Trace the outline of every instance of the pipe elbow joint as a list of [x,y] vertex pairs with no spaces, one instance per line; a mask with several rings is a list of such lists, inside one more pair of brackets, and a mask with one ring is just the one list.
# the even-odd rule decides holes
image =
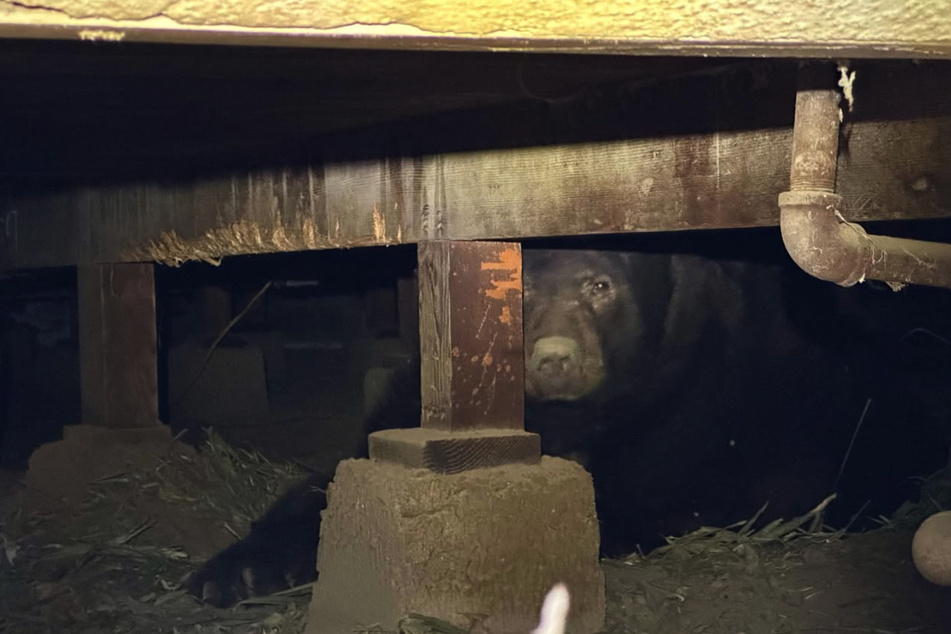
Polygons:
[[845,221],[838,212],[842,200],[840,196],[831,192],[815,191],[789,191],[779,194],[779,205],[781,210],[780,223],[783,241],[788,252],[797,265],[810,275],[846,287],[862,282],[866,276],[867,262],[871,259],[873,246],[862,226]]

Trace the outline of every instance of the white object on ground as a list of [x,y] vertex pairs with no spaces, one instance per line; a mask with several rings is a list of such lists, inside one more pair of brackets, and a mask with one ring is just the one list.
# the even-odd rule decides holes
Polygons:
[[951,511],[943,511],[932,515],[923,522],[915,533],[911,546],[913,563],[921,575],[933,584],[944,586],[951,586]]
[[569,591],[564,583],[557,583],[547,594],[542,607],[538,626],[533,630],[531,634],[564,634],[570,602]]

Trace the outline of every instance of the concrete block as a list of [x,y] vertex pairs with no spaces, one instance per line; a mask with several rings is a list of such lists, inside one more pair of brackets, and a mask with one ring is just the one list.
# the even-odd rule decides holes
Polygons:
[[402,615],[413,613],[436,617],[470,631],[476,620],[480,629],[493,634],[524,634],[534,629],[545,593],[557,582],[565,582],[572,595],[568,629],[574,634],[594,633],[603,628],[605,611],[604,580],[599,563],[599,532],[591,478],[579,464],[544,456],[536,465],[517,464],[478,469],[447,475],[371,460],[343,460],[328,490],[328,507],[323,515],[317,565],[320,574],[311,604],[306,634],[347,634],[374,626],[395,631]]

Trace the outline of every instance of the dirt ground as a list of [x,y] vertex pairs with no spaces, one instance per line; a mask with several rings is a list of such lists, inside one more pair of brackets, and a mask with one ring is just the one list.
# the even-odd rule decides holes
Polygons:
[[[303,472],[297,467],[272,462],[255,453],[236,450],[215,439],[200,452],[172,438],[167,428],[115,431],[70,426],[63,441],[44,446],[34,456],[27,474],[3,474],[0,529],[0,632],[47,633],[301,633],[310,593],[307,587],[226,610],[203,607],[177,587],[184,574],[247,530],[251,520]],[[805,530],[748,526],[695,533],[649,554],[604,562],[608,602],[606,631],[650,634],[711,633],[951,633],[951,588],[934,587],[919,576],[910,560],[911,529],[893,525],[860,535]],[[417,619],[400,628],[405,634],[438,633],[432,624],[421,627]]]

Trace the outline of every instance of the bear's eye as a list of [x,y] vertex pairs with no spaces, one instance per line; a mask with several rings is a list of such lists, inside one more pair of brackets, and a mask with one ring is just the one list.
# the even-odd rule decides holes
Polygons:
[[593,282],[591,288],[592,292],[596,294],[602,294],[608,292],[611,288],[611,284],[609,280],[604,279],[600,279]]

